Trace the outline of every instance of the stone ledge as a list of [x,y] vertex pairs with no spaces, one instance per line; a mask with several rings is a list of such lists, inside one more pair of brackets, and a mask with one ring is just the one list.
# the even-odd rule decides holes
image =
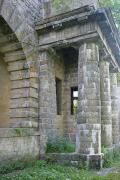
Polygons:
[[0,138],[8,138],[19,137],[34,136],[40,136],[40,134],[37,129],[38,128],[0,128]]
[[49,162],[56,162],[60,164],[70,164],[77,167],[88,167],[92,169],[98,169],[102,168],[102,161],[103,163],[102,159],[103,155],[102,154],[90,155],[75,153],[48,153],[46,154],[42,154],[40,155],[40,159],[45,160]]

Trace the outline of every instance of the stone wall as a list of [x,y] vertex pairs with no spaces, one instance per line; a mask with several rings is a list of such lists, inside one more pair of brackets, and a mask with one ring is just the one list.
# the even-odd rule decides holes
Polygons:
[[[9,75],[10,81],[10,95],[9,100],[6,100],[6,104],[10,99],[10,106],[7,112],[10,116],[10,120],[9,127],[7,122],[7,128],[0,128],[0,161],[4,161],[15,158],[22,158],[27,155],[31,156],[35,156],[39,157],[40,151],[43,152],[44,142],[44,135],[39,131],[38,124],[38,70],[36,65],[38,56],[36,45],[37,45],[37,36],[35,31],[33,27],[36,16],[38,18],[40,8],[39,7],[38,1],[25,1],[9,0],[4,0],[0,2],[0,15],[1,13],[0,21],[1,25],[0,30],[0,52],[3,56],[3,61],[5,62],[6,70]],[[6,78],[4,76],[5,83],[8,85]],[[2,124],[4,119],[0,117]],[[6,94],[3,98],[7,98]],[[34,129],[34,133],[30,132]],[[0,65],[2,68],[2,61]],[[27,128],[27,134],[25,129],[25,128]],[[26,134],[20,134],[24,132]],[[3,90],[2,86],[1,91]]]
[[12,0],[14,6],[17,6],[19,10],[22,14],[22,16],[26,17],[27,24],[28,22],[30,25],[34,25],[34,24],[37,20],[41,20],[42,16],[42,5],[41,0],[26,0],[28,1],[24,0],[18,0],[20,1],[16,0]]
[[[70,59],[71,54],[67,57],[63,56],[65,51],[60,51],[54,52],[56,51],[53,52],[48,54],[44,60],[46,64],[45,59],[48,61],[46,65],[44,64],[43,63],[40,65],[41,73],[40,79],[41,83],[40,90],[41,97],[40,104],[41,108],[40,109],[40,118],[44,128],[46,128],[47,136],[48,134],[49,139],[55,139],[59,137],[65,136],[69,137],[69,140],[73,143],[75,143],[76,137],[75,139],[76,129],[76,119],[75,115],[71,115],[71,87],[75,87],[78,86],[77,81],[77,61],[78,61],[77,57],[72,55]],[[57,112],[56,91],[56,83],[55,79],[58,78],[61,82],[61,112],[58,116]],[[44,93],[44,95],[42,91],[45,86]],[[44,114],[46,113],[48,108],[48,114]],[[68,53],[70,52],[67,49]],[[48,77],[48,82],[47,80]],[[45,93],[45,98],[44,96]]]
[[76,115],[72,115],[71,112],[71,88],[74,87],[78,87],[78,55],[73,49],[73,54],[69,53],[72,51],[70,49],[68,52],[69,54],[65,60],[64,58],[65,64],[65,77],[64,86],[65,90],[64,93],[66,98],[63,99],[66,101],[65,104],[66,108],[65,109],[65,116],[64,118],[66,121],[65,120],[66,124],[66,132],[65,132],[66,134],[69,138],[72,143],[75,143],[76,141],[76,129],[77,117],[77,113]]
[[16,137],[4,138],[0,138],[0,164],[2,161],[2,163],[6,162],[5,163],[12,160],[13,161],[18,159],[30,157],[31,159],[31,157],[36,158],[34,157],[38,158],[39,156],[39,148],[40,150],[39,141],[39,137],[35,136],[31,136],[27,137],[28,136],[24,137]]

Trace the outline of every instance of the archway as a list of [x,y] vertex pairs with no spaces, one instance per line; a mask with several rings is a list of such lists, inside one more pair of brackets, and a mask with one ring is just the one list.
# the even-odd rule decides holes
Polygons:
[[10,74],[11,85],[10,100],[11,104],[10,105],[10,116],[11,122],[10,126],[13,127],[37,127],[38,125],[38,82],[37,59],[38,57],[36,45],[36,36],[35,32],[33,28],[28,22],[29,22],[26,18],[26,14],[25,9],[19,8],[20,4],[19,3],[15,3],[15,1],[11,0],[9,2],[6,0],[2,0],[4,1],[0,1],[1,9],[0,13],[3,24],[6,29],[7,26],[7,33],[3,35],[5,35],[4,39],[8,39],[8,44],[0,50],[0,52],[4,54],[4,59],[6,63],[7,61],[8,66],[8,70]]
[[[37,61],[36,40],[35,34],[33,28],[28,24],[28,20],[26,16],[24,16],[25,12],[24,8],[19,7],[19,2],[12,0],[0,0],[0,53],[3,59],[2,64],[0,62],[0,65],[8,76],[7,77],[10,81],[10,88],[5,94],[3,93],[5,86],[2,90],[0,83],[0,88],[3,94],[4,99],[8,91],[10,91],[10,95],[6,101],[7,103],[7,110],[6,124],[0,126],[0,162],[10,159],[20,158],[29,155],[34,157],[39,155],[39,151],[40,141],[38,129],[38,89],[36,61]],[[3,84],[7,84],[7,79],[4,80]],[[1,116],[0,121],[3,122]],[[1,103],[3,107],[4,104]]]

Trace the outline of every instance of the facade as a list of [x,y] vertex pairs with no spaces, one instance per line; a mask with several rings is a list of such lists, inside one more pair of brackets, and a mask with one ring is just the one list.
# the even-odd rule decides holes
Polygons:
[[11,159],[17,159],[25,156],[42,157],[45,153],[46,143],[60,137],[67,137],[71,143],[76,144],[76,151],[70,157],[75,160],[77,156],[77,161],[82,158],[93,164],[101,166],[102,153],[101,152],[101,147],[105,147],[111,149],[119,146],[120,139],[119,102],[119,88],[117,84],[117,73],[119,72],[120,60],[120,46],[119,35],[114,22],[110,9],[100,8],[98,0],[84,1],[85,2],[74,0],[67,9],[62,7],[59,11],[50,1],[31,0],[27,1],[5,0],[0,0],[0,8],[0,62],[0,130],[0,161],[5,162]]

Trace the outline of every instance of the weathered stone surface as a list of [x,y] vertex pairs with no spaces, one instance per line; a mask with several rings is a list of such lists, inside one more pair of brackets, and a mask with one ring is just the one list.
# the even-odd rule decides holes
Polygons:
[[5,62],[10,62],[20,60],[25,59],[25,55],[23,51],[16,51],[18,52],[14,51],[16,52],[5,53],[5,57],[4,58]]
[[[63,14],[46,19],[42,19],[55,13],[53,6],[46,7],[49,5],[49,1],[33,0],[19,0],[19,2],[15,0],[2,0],[0,3],[1,18],[0,16],[0,69],[0,131],[0,162],[9,159],[19,158],[28,155],[38,156],[45,153],[46,145],[47,141],[63,137],[67,138],[70,142],[76,144],[76,151],[81,154],[55,154],[50,156],[55,158],[59,161],[69,160],[71,164],[78,165],[82,163],[94,168],[101,167],[102,158],[101,151],[101,136],[102,138],[102,144],[108,147],[112,147],[112,135],[114,144],[118,146],[119,140],[118,104],[116,94],[117,84],[115,76],[111,76],[111,90],[110,88],[109,65],[110,62],[110,70],[119,68],[119,53],[115,49],[119,50],[119,43],[117,42],[116,33],[109,33],[111,38],[106,35],[105,29],[114,29],[111,14],[100,11],[103,15],[106,20],[97,19],[99,11],[94,11],[92,7],[97,8],[97,0],[86,1],[74,0],[67,5],[77,9]],[[72,88],[78,88],[79,93],[77,113],[72,115]],[[105,48],[105,52],[110,54],[109,64],[104,57],[99,65],[99,54],[98,45]],[[60,83],[58,96],[57,79]],[[65,7],[56,13],[62,12],[67,8]],[[113,38],[112,45],[108,39]],[[58,104],[61,111],[58,114]],[[40,21],[35,28],[35,24],[39,20]],[[2,66],[5,60],[5,67]],[[98,37],[100,43],[97,44]],[[45,15],[45,7],[47,11]],[[101,133],[101,126],[102,128],[102,136]],[[84,7],[84,5],[91,5]],[[113,47],[114,43],[116,48]],[[21,132],[23,133],[20,137]],[[96,16],[94,17],[94,12]],[[100,57],[101,59],[101,50]]]
[[63,153],[59,154],[57,153],[54,153],[50,154],[41,154],[40,158],[44,160],[46,160],[50,162],[56,162],[60,164],[65,164],[66,162],[72,165],[72,166],[79,167],[84,167],[89,166],[89,168],[100,169],[102,166],[102,156],[100,155],[88,155],[88,156],[77,153],[69,153],[67,154]]
[[[97,45],[94,43],[83,43],[79,49],[78,71],[78,89],[79,93],[78,102],[78,109],[77,132],[76,147],[76,151],[82,154],[100,154],[101,152],[101,136],[100,138],[101,132],[101,124],[100,126],[101,120],[101,110],[100,106],[93,106],[92,100],[96,101],[95,102],[95,103],[100,104],[100,76],[98,64],[96,67],[96,63],[97,65],[99,61],[98,50]],[[92,83],[94,83],[94,87],[89,86]],[[82,76],[80,75],[79,77],[79,72],[82,72]],[[84,104],[84,107],[81,103],[81,99]],[[95,64],[95,68],[92,68],[92,65],[94,66]],[[88,77],[91,77],[89,82]],[[95,77],[97,78],[95,80],[94,76]]]
[[9,159],[9,161],[16,160],[20,158],[27,157],[27,156],[36,157],[36,159],[39,155],[39,145],[38,136],[34,137],[36,136],[30,136],[28,137],[21,137],[11,138],[13,137],[9,138],[4,138],[0,139],[0,162],[3,163],[8,161]]
[[[10,104],[9,110],[7,111],[6,115],[12,117],[7,124],[8,127],[14,127],[18,128],[22,131],[20,128],[28,128],[28,132],[30,132],[33,127],[36,133],[38,127],[38,94],[37,90],[38,86],[37,76],[36,71],[37,73],[37,66],[33,69],[33,62],[37,61],[36,38],[35,32],[33,28],[33,24],[35,20],[41,16],[41,13],[39,13],[39,9],[42,4],[38,1],[19,1],[11,0],[8,2],[7,0],[3,0],[0,4],[1,16],[4,19],[1,19],[2,23],[0,29],[0,50],[2,58],[6,63],[6,67],[8,64],[9,77],[11,88],[9,95],[9,99],[13,97],[15,99],[11,99]],[[9,138],[5,138],[0,135],[0,161],[7,161],[7,159],[21,158],[28,155],[32,156],[39,156],[40,147],[40,143],[44,141],[44,137],[41,133],[36,136],[32,133],[29,133],[25,137],[13,138],[11,133],[9,134]],[[2,96],[8,89],[6,85],[6,88],[1,94]],[[3,128],[0,132],[3,134]],[[24,71],[25,69],[29,69],[28,71]],[[4,105],[2,100],[1,102],[3,106]],[[1,75],[2,71],[0,71],[0,77]],[[7,80],[5,84],[8,85]],[[3,83],[2,79],[1,86]],[[2,92],[2,87],[0,89]],[[6,80],[5,75],[4,78]],[[5,122],[3,118],[2,120]],[[2,97],[5,98],[5,96]],[[8,102],[8,100],[5,101]]]
[[101,59],[100,63],[100,67],[101,83],[100,81],[101,87],[101,126],[102,124],[101,129],[101,137],[102,145],[109,148],[112,147],[112,141],[113,143],[112,136],[112,120],[111,103],[111,97],[110,82],[109,65],[110,63],[107,61],[102,61]]
[[5,53],[11,51],[13,51],[21,49],[21,43],[9,43],[11,44],[4,45],[4,46],[0,48],[0,52]]
[[112,73],[110,74],[110,78],[111,82],[110,80],[111,86],[111,99],[112,115],[112,130],[113,144],[119,144],[119,103],[118,99],[117,86],[117,75],[116,73]]

